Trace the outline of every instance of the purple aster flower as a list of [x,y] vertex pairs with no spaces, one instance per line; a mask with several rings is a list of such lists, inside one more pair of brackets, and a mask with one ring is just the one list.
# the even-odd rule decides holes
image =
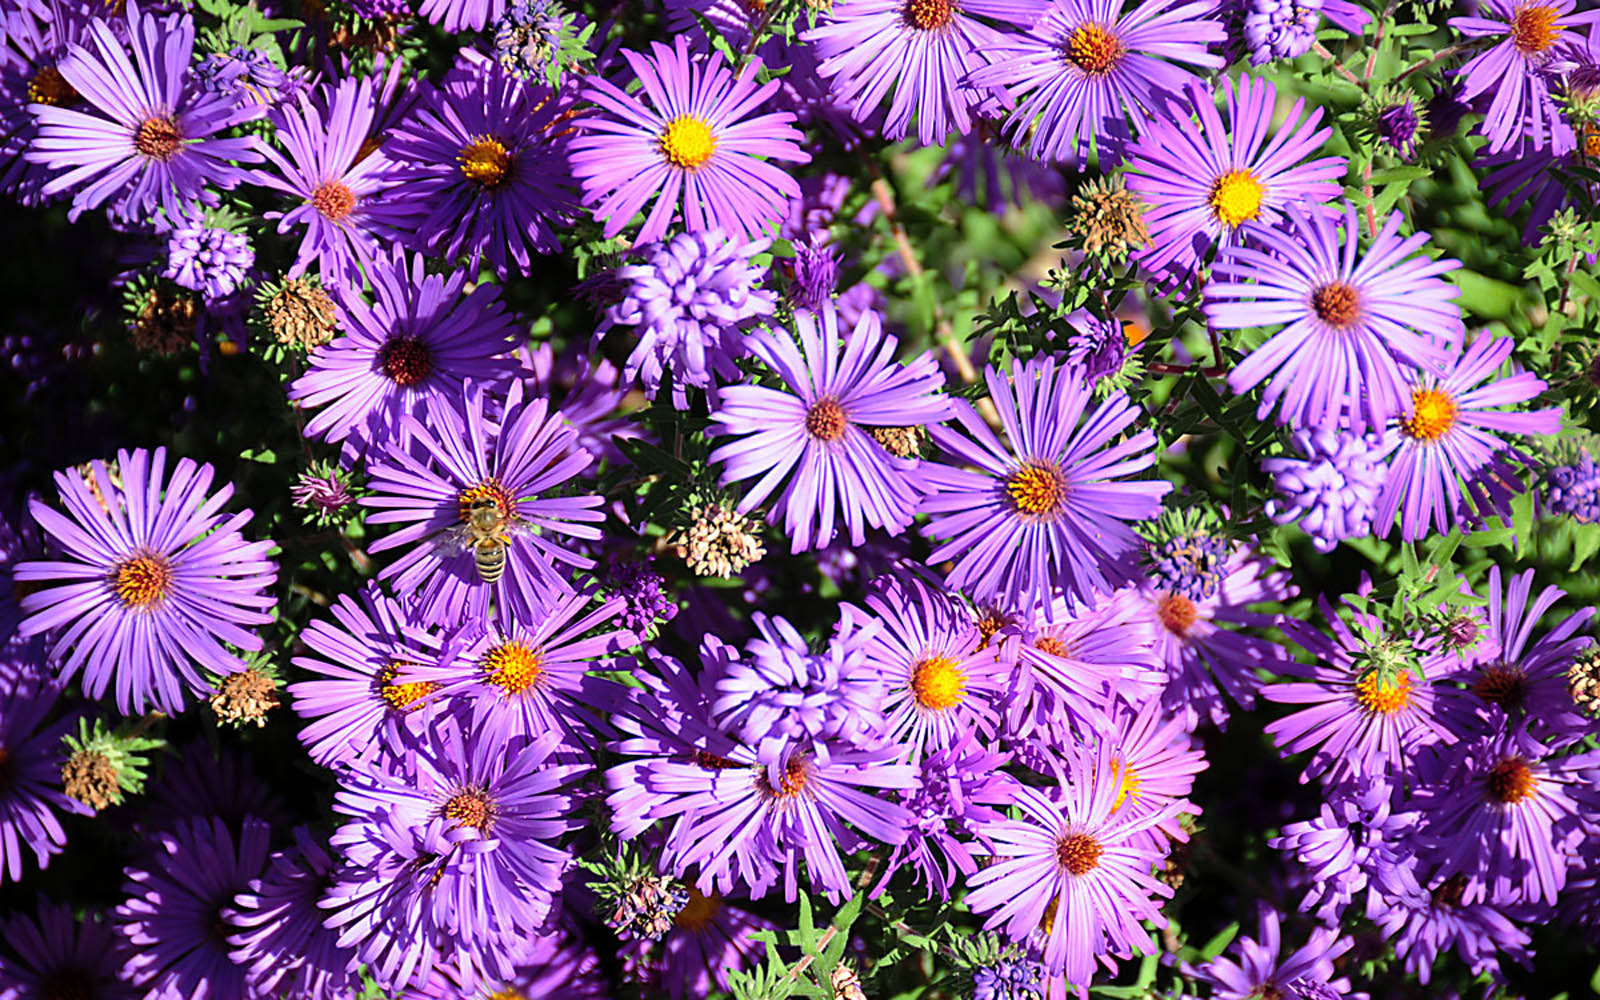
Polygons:
[[1093,393],[1073,368],[1042,358],[1012,366],[1010,377],[990,366],[985,377],[1009,444],[1003,444],[969,404],[956,401],[956,418],[966,434],[935,425],[931,430],[936,444],[957,460],[976,469],[927,463],[918,471],[931,490],[920,509],[931,516],[924,533],[944,541],[929,557],[929,563],[956,560],[946,582],[980,601],[1000,601],[1023,610],[1051,606],[1055,588],[1089,603],[1123,573],[1117,564],[1139,550],[1139,538],[1125,522],[1155,517],[1171,483],[1151,480],[1118,481],[1155,465],[1155,435],[1148,428],[1117,442],[1117,437],[1140,418],[1140,410],[1120,391],[1103,400],[1079,426]]
[[549,398],[557,405],[564,418],[577,431],[579,445],[594,458],[585,473],[595,475],[601,462],[619,465],[628,462],[616,442],[643,438],[647,435],[638,424],[619,411],[634,409],[628,398],[631,387],[614,365],[603,357],[592,357],[580,341],[558,359],[548,340],[520,347],[515,355],[521,366],[521,374],[528,396]]
[[1079,369],[1093,387],[1103,379],[1121,372],[1128,352],[1129,345],[1122,321],[1116,318],[1106,319],[1082,309],[1064,318],[1071,331],[1067,339],[1066,361]]
[[1274,571],[1271,561],[1244,545],[1217,539],[1223,546],[1213,575],[1203,576],[1191,570],[1154,573],[1138,586],[1144,615],[1154,620],[1155,650],[1167,673],[1161,701],[1168,711],[1185,720],[1185,728],[1192,731],[1205,719],[1222,729],[1230,716],[1222,692],[1246,710],[1254,708],[1260,669],[1275,670],[1290,657],[1280,645],[1252,634],[1221,627],[1225,624],[1264,627],[1274,624],[1272,617],[1246,610],[1253,603],[1283,601],[1299,592],[1286,573]]
[[1329,985],[1338,997],[1347,994],[1351,988],[1348,979],[1335,976],[1334,961],[1353,947],[1353,940],[1340,936],[1338,928],[1314,928],[1306,944],[1286,958],[1281,958],[1283,946],[1278,911],[1264,903],[1260,905],[1258,938],[1240,937],[1228,949],[1237,959],[1218,956],[1198,968],[1186,967],[1184,971],[1211,986],[1211,995],[1219,1000],[1247,1000],[1276,994],[1282,996],[1289,984],[1300,981],[1301,990],[1312,984]]
[[1415,813],[1393,813],[1390,800],[1393,790],[1384,783],[1371,783],[1350,797],[1339,796],[1322,803],[1317,818],[1283,825],[1281,835],[1267,843],[1295,858],[1306,874],[1308,888],[1299,910],[1311,913],[1326,926],[1337,926],[1355,894],[1372,885],[1367,910],[1381,920],[1391,906],[1422,906],[1428,898],[1415,879],[1408,841],[1414,841]]
[[1125,13],[1122,0],[1048,0],[1026,31],[1004,35],[983,50],[991,65],[973,71],[970,83],[979,88],[1006,88],[1018,104],[1009,117],[1007,131],[1012,142],[1036,159],[1074,163],[1088,155],[1095,143],[1128,136],[1127,121],[1155,110],[1161,98],[1200,81],[1178,63],[1217,70],[1224,60],[1207,49],[1226,38],[1221,24],[1209,16],[1215,4],[1208,0],[1146,0]]
[[145,868],[126,869],[125,902],[116,908],[119,932],[127,938],[131,953],[120,974],[143,991],[144,1000],[239,1000],[262,996],[248,986],[246,970],[230,959],[227,918],[235,896],[263,871],[268,856],[270,832],[266,823],[247,819],[237,840],[223,820],[185,820],[171,833],[156,834],[156,853]]
[[644,88],[637,96],[596,75],[590,77],[582,95],[603,113],[583,118],[583,131],[572,143],[572,169],[581,182],[585,202],[604,225],[606,238],[617,236],[654,197],[654,202],[635,240],[642,243],[662,239],[674,223],[691,232],[717,229],[752,240],[785,215],[789,201],[800,198],[799,184],[772,160],[798,164],[810,162],[788,111],[746,117],[775,94],[780,82],[756,83],[763,62],[757,57],[745,63],[736,79],[724,66],[720,51],[704,61],[692,57],[688,39],[680,34],[672,47],[654,42],[649,56],[626,50],[621,53]]
[[654,399],[663,383],[670,386],[675,407],[689,409],[688,389],[714,390],[716,380],[738,382],[744,378],[735,362],[746,355],[745,333],[774,315],[778,297],[761,287],[767,272],[751,260],[769,248],[769,239],[745,243],[714,229],[703,232],[681,233],[664,242],[640,248],[646,262],[617,268],[616,278],[625,285],[621,300],[610,306],[595,334],[596,342],[612,327],[632,327],[637,339],[623,367],[623,379],[642,377],[647,397]]
[[1424,134],[1424,117],[1414,96],[1408,92],[1377,113],[1373,122],[1373,131],[1382,145],[1386,146],[1402,158],[1409,160],[1415,156],[1417,146]]
[[839,277],[839,259],[830,246],[826,232],[812,231],[803,240],[793,244],[795,255],[792,263],[791,282],[788,293],[790,301],[797,307],[816,313],[821,312],[827,303],[832,301]]
[[378,110],[372,77],[346,78],[314,95],[301,94],[296,104],[285,104],[274,114],[275,136],[288,156],[263,143],[259,150],[273,169],[252,171],[250,181],[297,201],[287,212],[269,211],[263,218],[278,219],[279,234],[305,229],[295,260],[287,272],[290,278],[301,276],[314,262],[324,285],[354,293],[361,288],[363,272],[371,274],[383,246],[398,240],[407,212],[391,192],[399,180],[398,169],[371,137]]
[[[546,597],[573,591],[567,576],[556,567],[589,568],[593,561],[562,547],[555,538],[599,539],[601,532],[594,524],[604,519],[600,497],[563,495],[562,486],[590,465],[591,455],[577,445],[577,433],[544,399],[524,401],[520,383],[513,384],[499,416],[477,388],[465,399],[465,411],[430,412],[429,426],[408,415],[402,424],[415,441],[415,454],[393,449],[371,469],[370,494],[360,502],[376,510],[369,523],[407,525],[371,545],[373,553],[406,546],[405,554],[381,572],[404,596],[421,589],[420,615],[439,624],[484,618],[491,592],[502,614],[533,615]],[[473,524],[491,514],[498,550],[476,539],[484,529]]]
[[916,460],[894,457],[869,432],[869,428],[935,424],[949,417],[950,404],[942,392],[944,378],[930,352],[903,365],[895,360],[898,338],[885,334],[877,314],[866,312],[847,335],[840,335],[838,312],[830,302],[819,315],[797,310],[792,323],[800,345],[788,333],[762,332],[748,339],[749,350],[782,379],[787,391],[756,385],[737,385],[720,390],[712,418],[716,435],[740,437],[713,450],[710,461],[723,464],[722,484],[760,478],[738,504],[738,514],[749,513],[783,484],[776,506],[783,514],[793,553],[827,546],[834,538],[837,511],[854,545],[864,544],[866,524],[897,535],[912,523],[921,492]]
[[1587,450],[1582,450],[1574,462],[1549,468],[1545,474],[1544,491],[1542,496],[1543,508],[1548,513],[1571,518],[1579,523],[1589,524],[1600,522],[1600,468]]
[[813,45],[820,60],[816,73],[830,81],[830,92],[838,103],[849,107],[856,121],[870,123],[886,95],[893,94],[881,134],[888,140],[904,139],[915,116],[918,139],[923,146],[941,145],[952,130],[964,134],[971,130],[973,111],[992,96],[988,85],[972,85],[970,75],[986,64],[986,54],[1004,39],[1000,32],[980,18],[1020,24],[1034,14],[1030,6],[1010,0],[841,0],[802,38]]
[[1462,899],[1467,879],[1459,873],[1439,883],[1419,897],[1385,897],[1374,918],[1385,938],[1394,940],[1395,955],[1402,960],[1404,969],[1426,987],[1442,955],[1452,949],[1475,977],[1489,974],[1494,980],[1499,977],[1501,953],[1524,966],[1532,965],[1531,939],[1503,910],[1485,902],[1465,903]]
[[118,975],[128,956],[126,941],[90,912],[81,921],[74,918],[72,908],[40,899],[37,921],[18,911],[3,924],[3,936],[8,954],[0,962],[0,995],[14,1000],[59,1000],[84,996],[93,1000],[134,1000],[138,993]]
[[304,434],[333,442],[346,442],[346,456],[358,456],[407,443],[405,419],[427,404],[441,406],[459,399],[467,382],[489,387],[502,386],[517,368],[507,356],[514,343],[514,328],[493,284],[480,283],[463,295],[470,273],[458,268],[446,274],[427,273],[427,258],[396,249],[374,262],[368,273],[376,301],[372,304],[352,293],[341,298],[343,336],[312,350],[308,370],[289,387],[289,398],[305,408],[321,408],[305,426]]
[[51,170],[25,156],[37,133],[37,122],[30,106],[74,107],[84,99],[62,75],[58,68],[70,45],[80,43],[90,21],[89,11],[59,0],[13,3],[0,16],[0,190],[13,194],[23,205],[36,205],[46,200],[40,191],[51,176]]
[[731,972],[742,971],[760,962],[766,951],[766,945],[753,939],[754,933],[777,929],[770,921],[731,904],[722,897],[690,889],[687,902],[677,913],[670,929],[660,942],[634,941],[624,946],[624,957],[630,965],[644,965],[636,971],[644,987],[654,995],[664,995],[674,1000],[705,997],[716,991],[728,991]]
[[1408,407],[1403,405],[1383,447],[1391,469],[1374,509],[1374,528],[1386,535],[1400,513],[1402,538],[1409,542],[1425,536],[1431,527],[1445,533],[1464,522],[1469,512],[1508,517],[1511,496],[1525,488],[1520,476],[1497,456],[1509,446],[1498,434],[1551,435],[1561,430],[1561,410],[1556,407],[1518,413],[1499,408],[1531,400],[1546,388],[1546,382],[1529,372],[1519,372],[1483,385],[1511,358],[1513,339],[1483,335],[1457,357],[1440,378],[1423,372],[1414,378]]
[[991,963],[972,970],[971,1000],[1044,1000],[1049,987],[1045,980],[1044,967],[1038,959],[1013,946]]
[[39,129],[27,157],[58,172],[42,189],[44,195],[75,189],[70,218],[112,200],[112,213],[125,220],[142,219],[162,207],[170,218],[179,218],[188,204],[207,195],[207,188],[232,189],[245,175],[234,163],[253,163],[261,159],[250,138],[213,138],[219,132],[259,115],[260,107],[238,107],[231,97],[206,93],[185,82],[195,42],[194,20],[188,14],[142,15],[136,3],[127,3],[127,30],[135,53],[133,61],[110,24],[96,18],[85,31],[94,50],[72,41],[56,71],[83,100],[80,106],[34,105]]
[[1411,801],[1423,816],[1422,842],[1439,864],[1435,877],[1467,876],[1460,901],[1469,904],[1487,900],[1496,904],[1554,905],[1566,881],[1578,844],[1593,832],[1585,828],[1600,807],[1600,751],[1559,757],[1521,726],[1510,726],[1505,715],[1495,712],[1488,735],[1450,747],[1438,747],[1422,769],[1422,780]]
[[1412,770],[1416,751],[1430,744],[1456,742],[1455,725],[1467,707],[1459,690],[1436,683],[1448,662],[1442,653],[1419,652],[1420,676],[1407,665],[1396,665],[1386,673],[1381,663],[1394,638],[1363,639],[1362,634],[1376,634],[1382,626],[1372,615],[1352,610],[1361,633],[1341,619],[1324,596],[1317,603],[1333,635],[1289,617],[1278,622],[1288,638],[1314,657],[1312,665],[1285,661],[1274,666],[1276,672],[1300,679],[1264,685],[1259,693],[1270,702],[1307,706],[1266,726],[1266,731],[1285,755],[1316,749],[1302,776],[1302,781],[1321,776],[1332,787],[1352,781],[1388,781]]
[[461,973],[450,966],[436,966],[425,983],[408,989],[399,996],[404,1000],[526,1000],[549,997],[561,1000],[614,1000],[609,977],[593,948],[587,945],[569,919],[553,923],[553,929],[526,936],[521,940],[510,942],[517,968],[511,977],[480,982],[479,987],[463,986]]
[[534,254],[550,254],[561,249],[552,225],[568,225],[576,209],[564,135],[570,104],[548,89],[492,64],[466,65],[449,75],[442,86],[396,127],[384,150],[406,170],[396,195],[414,215],[415,248],[450,259],[468,255],[474,271],[485,258],[503,280],[514,271],[528,273]]
[[1226,119],[1219,117],[1211,88],[1191,83],[1180,97],[1166,98],[1164,113],[1142,124],[1140,137],[1127,148],[1127,186],[1149,206],[1144,218],[1152,243],[1137,255],[1142,265],[1165,284],[1186,281],[1196,272],[1210,247],[1234,245],[1242,240],[1241,226],[1254,219],[1268,225],[1279,224],[1288,205],[1304,202],[1319,206],[1339,197],[1347,160],[1337,156],[1306,161],[1331,134],[1331,128],[1316,129],[1323,115],[1320,107],[1303,119],[1304,101],[1298,98],[1281,128],[1269,133],[1277,102],[1277,90],[1267,81],[1243,75],[1236,85],[1225,77]]
[[72,717],[46,723],[62,689],[53,681],[37,675],[31,667],[0,663],[0,882],[22,878],[25,852],[31,851],[39,867],[47,867],[50,856],[63,851],[67,837],[56,815],[57,810],[92,816],[94,810],[61,792],[61,737],[73,728]]
[[1346,31],[1359,36],[1371,19],[1370,14],[1349,0],[1249,0],[1244,10],[1243,35],[1250,53],[1250,65],[1259,66],[1275,60],[1293,59],[1310,51],[1316,40],[1316,31],[1323,15]]
[[1057,211],[1065,204],[1066,185],[1063,173],[1056,165],[1030,158],[998,140],[1001,129],[1001,120],[986,110],[976,118],[971,132],[951,138],[944,146],[945,156],[928,176],[927,185],[930,189],[953,180],[952,196],[961,202],[1001,217],[1014,208],[1040,203]]
[[30,501],[29,511],[64,558],[24,562],[15,567],[15,580],[46,585],[22,598],[22,635],[54,633],[50,656],[66,681],[83,669],[85,692],[98,699],[114,686],[116,703],[123,714],[143,713],[147,704],[173,715],[184,705],[184,688],[205,695],[212,691],[201,670],[223,675],[244,669],[243,661],[223,643],[245,651],[262,650],[262,639],[250,629],[272,622],[266,611],[277,602],[266,590],[276,581],[276,565],[266,558],[272,541],[248,542],[239,534],[252,512],[220,513],[234,491],[231,484],[208,496],[215,473],[213,466],[181,458],[167,475],[166,449],[119,451],[116,463],[122,486],[115,486],[104,462],[91,462],[92,483],[74,468],[54,475],[65,515],[38,500]]
[[666,32],[672,36],[683,34],[691,38],[698,49],[708,50],[713,47],[700,23],[703,18],[734,51],[744,50],[751,42],[755,35],[765,27],[764,9],[744,0],[664,0],[664,23]]
[[967,905],[976,913],[988,913],[985,929],[1000,929],[1020,943],[1042,931],[1042,961],[1048,976],[1064,975],[1070,986],[1085,990],[1099,964],[1156,950],[1141,922],[1161,920],[1159,899],[1171,898],[1172,890],[1150,874],[1162,855],[1139,842],[1136,835],[1166,818],[1159,810],[1137,817],[1117,809],[1122,788],[1109,747],[1103,746],[1097,754],[1083,753],[1075,763],[1073,779],[1053,794],[1021,784],[1012,790],[1012,801],[1026,819],[981,823],[977,833],[993,845],[991,863],[968,879]]
[[236,896],[229,917],[233,962],[246,969],[247,982],[257,996],[277,996],[285,993],[308,1000],[340,1000],[354,988],[351,951],[338,945],[336,933],[325,927],[317,902],[334,881],[336,865],[324,842],[302,826],[294,829],[294,848],[274,853],[263,876],[250,881],[247,890]]
[[1004,818],[994,807],[1010,803],[1016,781],[998,769],[1009,761],[1009,756],[987,752],[972,731],[966,731],[944,748],[932,751],[920,760],[918,785],[901,792],[901,800],[914,819],[905,841],[893,847],[874,893],[882,893],[898,870],[909,866],[915,879],[925,884],[929,895],[948,902],[951,890],[977,871],[984,847],[974,850],[975,830]]
[[524,934],[545,924],[570,856],[553,841],[581,825],[571,795],[560,790],[586,768],[549,761],[560,735],[550,732],[535,740],[509,739],[503,730],[473,731],[469,740],[455,718],[445,717],[402,760],[383,762],[350,773],[335,800],[335,810],[350,818],[331,841],[346,861],[319,905],[329,912],[326,923],[387,990],[422,982],[435,965],[454,964],[464,986],[475,987],[478,975],[507,980],[516,974],[516,943]]
[[1111,813],[1120,817],[1140,817],[1154,813],[1161,817],[1155,825],[1130,836],[1130,842],[1143,844],[1159,854],[1166,853],[1169,841],[1185,842],[1189,837],[1177,820],[1176,810],[1197,815],[1201,807],[1187,800],[1197,774],[1209,767],[1204,752],[1190,735],[1181,716],[1171,715],[1156,697],[1137,707],[1118,697],[1108,713],[1112,725],[1104,738],[1112,748],[1112,772],[1120,786]]
[[1357,436],[1345,428],[1326,428],[1296,430],[1293,435],[1294,446],[1303,458],[1275,457],[1261,462],[1262,471],[1273,476],[1273,487],[1278,496],[1267,503],[1266,512],[1277,524],[1297,522],[1319,552],[1330,552],[1343,540],[1368,537],[1372,532],[1372,513],[1388,472],[1382,461],[1381,440],[1377,435]]
[[439,686],[435,683],[402,681],[399,674],[413,665],[434,662],[446,655],[447,642],[432,629],[410,623],[404,606],[370,582],[358,596],[341,595],[330,609],[333,621],[313,620],[298,636],[312,655],[294,657],[294,666],[320,678],[295,682],[288,689],[294,712],[306,722],[299,736],[313,761],[324,766],[341,765],[385,747],[392,753],[404,752],[403,732],[415,732],[423,717],[418,711]]
[[162,275],[180,286],[201,293],[207,300],[227,297],[243,285],[255,260],[254,250],[245,234],[207,226],[203,218],[192,213],[176,223],[167,235],[167,261]]
[[1205,290],[1205,315],[1215,330],[1282,327],[1234,368],[1228,379],[1231,390],[1242,394],[1266,382],[1256,415],[1296,427],[1319,428],[1338,426],[1343,415],[1356,435],[1378,427],[1403,409],[1409,390],[1402,369],[1442,370],[1451,360],[1450,347],[1465,337],[1455,287],[1438,277],[1461,266],[1457,260],[1413,256],[1430,238],[1424,231],[1399,239],[1402,214],[1394,212],[1360,258],[1360,229],[1355,208],[1347,204],[1342,225],[1319,211],[1290,206],[1276,228],[1253,222],[1243,229],[1248,243],[1222,247]]
[[417,11],[419,15],[448,32],[479,31],[496,21],[504,14],[507,4],[506,0],[422,0]]
[[1508,218],[1530,205],[1527,223],[1523,231],[1523,243],[1528,246],[1537,246],[1542,238],[1542,230],[1557,212],[1574,204],[1583,203],[1585,193],[1591,199],[1600,198],[1600,185],[1573,172],[1591,163],[1597,153],[1581,148],[1561,155],[1549,150],[1518,148],[1478,158],[1473,165],[1488,171],[1480,183],[1490,204],[1501,205]]
[[672,597],[665,579],[654,567],[655,558],[634,559],[612,556],[600,577],[606,588],[623,601],[620,624],[629,632],[645,641],[652,639],[663,625],[675,617],[679,609],[678,602]]
[[1533,599],[1534,570],[1518,574],[1503,585],[1500,567],[1491,565],[1488,583],[1488,622],[1483,634],[1488,641],[1451,677],[1466,684],[1485,706],[1497,706],[1511,718],[1525,719],[1533,732],[1563,743],[1586,733],[1594,724],[1575,705],[1567,674],[1576,656],[1595,641],[1589,636],[1575,634],[1588,627],[1596,609],[1589,607],[1563,615],[1559,625],[1535,639],[1534,628],[1566,593],[1558,587],[1547,586]]
[[558,595],[534,607],[517,621],[488,624],[449,646],[446,656],[400,666],[396,679],[458,711],[476,737],[488,732],[505,741],[536,738],[548,733],[558,735],[565,744],[555,751],[559,758],[590,756],[598,723],[590,707],[594,699],[587,671],[617,668],[612,658],[638,642],[635,636],[624,630],[595,631],[613,625],[624,604],[615,598],[597,603],[589,592]]
[[970,612],[953,597],[916,579],[887,576],[864,599],[869,615],[880,625],[864,646],[865,659],[889,688],[881,704],[888,737],[900,745],[903,760],[918,765],[927,754],[950,748],[968,734],[992,741],[999,727],[997,708],[1006,689],[1010,666],[1000,661],[997,647],[987,643],[976,627]]
[[1480,132],[1489,139],[1488,151],[1495,154],[1524,143],[1536,150],[1548,147],[1558,154],[1570,151],[1573,138],[1549,87],[1570,64],[1565,51],[1580,44],[1580,37],[1570,29],[1582,20],[1573,16],[1575,0],[1484,0],[1476,16],[1451,18],[1448,25],[1465,39],[1493,38],[1496,44],[1476,55],[1456,72],[1463,84],[1459,99],[1470,102],[1486,93],[1492,94]]
[[172,746],[172,755],[164,760],[159,780],[151,782],[137,828],[146,834],[145,854],[159,854],[158,834],[177,832],[187,821],[221,819],[233,833],[242,836],[247,825],[256,820],[266,821],[271,828],[287,824],[282,800],[272,786],[262,781],[252,766],[252,760],[239,751],[227,747],[213,748],[200,739]]

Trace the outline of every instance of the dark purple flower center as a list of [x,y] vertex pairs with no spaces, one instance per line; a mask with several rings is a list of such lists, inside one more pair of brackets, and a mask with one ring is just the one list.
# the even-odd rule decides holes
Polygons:
[[313,205],[322,216],[332,222],[338,222],[348,217],[355,207],[357,198],[348,186],[336,180],[322,182],[314,191],[311,200]]
[[1074,833],[1062,837],[1058,842],[1056,850],[1058,862],[1063,869],[1073,876],[1083,876],[1098,867],[1104,848],[1094,837],[1083,833]]
[[134,144],[137,151],[145,157],[163,162],[170,161],[177,153],[182,143],[182,139],[174,119],[169,116],[154,116],[141,123],[135,133]]
[[699,890],[690,887],[688,900],[674,918],[674,924],[678,927],[694,932],[701,932],[709,926],[723,906],[719,897],[703,895]]
[[419,385],[432,371],[431,351],[420,338],[409,336],[398,336],[387,341],[381,350],[379,359],[383,372],[398,385],[409,388]]
[[1485,669],[1473,683],[1472,691],[1486,702],[1497,705],[1503,709],[1510,710],[1521,706],[1525,698],[1527,685],[1525,672],[1520,668],[1500,662]]
[[909,0],[905,9],[905,18],[908,24],[920,30],[928,31],[940,29],[950,24],[954,17],[955,5],[949,0]]
[[1456,874],[1442,883],[1431,891],[1433,905],[1437,908],[1455,908],[1460,906],[1462,901],[1467,882],[1466,874]]

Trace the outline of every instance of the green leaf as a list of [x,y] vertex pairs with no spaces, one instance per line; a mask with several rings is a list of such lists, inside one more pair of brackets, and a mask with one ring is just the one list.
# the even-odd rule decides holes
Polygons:
[[1201,950],[1201,955],[1203,959],[1208,961],[1220,955],[1234,939],[1240,928],[1239,922],[1234,922],[1215,935],[1205,943]]

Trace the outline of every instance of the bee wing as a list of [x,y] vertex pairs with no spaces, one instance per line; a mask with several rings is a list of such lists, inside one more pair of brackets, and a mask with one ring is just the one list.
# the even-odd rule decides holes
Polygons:
[[474,542],[473,533],[469,525],[463,524],[449,527],[441,530],[435,537],[435,545],[442,551],[451,555],[463,553],[472,549]]

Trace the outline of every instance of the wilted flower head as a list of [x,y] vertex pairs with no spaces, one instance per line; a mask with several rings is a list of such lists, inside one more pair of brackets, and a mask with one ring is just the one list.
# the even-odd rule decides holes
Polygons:
[[767,554],[762,539],[762,522],[756,518],[737,513],[732,506],[718,500],[708,500],[691,507],[688,513],[688,524],[675,535],[675,552],[698,577],[731,577],[740,575],[747,566],[760,560]]

